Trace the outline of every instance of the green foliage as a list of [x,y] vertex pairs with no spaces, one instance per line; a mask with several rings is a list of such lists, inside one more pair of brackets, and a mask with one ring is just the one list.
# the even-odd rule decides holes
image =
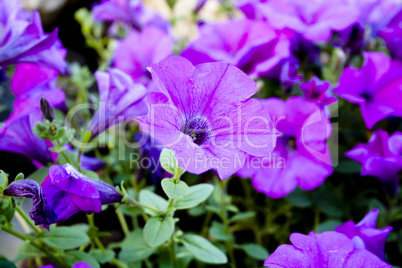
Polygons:
[[80,251],[70,251],[65,253],[65,258],[67,262],[70,266],[71,267],[78,262],[84,262],[88,263],[91,267],[92,268],[100,268],[100,266],[96,259],[88,253]]
[[188,185],[184,182],[179,180],[175,181],[172,179],[167,178],[162,180],[161,184],[163,189],[167,196],[171,199],[175,199],[183,197],[187,195],[189,190],[189,189]]
[[[139,196],[139,201],[142,203],[161,211],[166,211],[166,210],[168,206],[168,202],[163,198],[148,190],[145,189],[140,191]],[[158,215],[155,211],[145,208],[144,211],[149,214],[152,215]]]
[[166,216],[168,217],[153,217],[149,219],[146,223],[144,227],[143,234],[145,242],[151,247],[156,247],[164,243],[170,238],[173,233],[174,229],[174,221],[172,217]]
[[51,228],[49,232],[43,232],[40,237],[43,242],[49,246],[54,248],[66,250],[67,249],[73,249],[78,247],[90,241],[88,235],[72,227],[55,227]]
[[186,249],[197,259],[203,262],[213,264],[224,264],[228,262],[226,255],[218,248],[206,239],[200,236],[192,234],[188,234],[183,237],[182,241]]
[[189,187],[188,194],[183,197],[175,200],[174,207],[177,209],[188,209],[197,206],[201,203],[205,201],[211,194],[213,190],[214,189],[212,185],[208,184],[200,184],[193,186]]
[[146,259],[154,253],[156,252],[157,248],[149,246],[145,241],[143,234],[143,230],[137,229],[128,235],[124,240],[121,245],[121,251],[119,255],[119,259],[125,262],[137,262]]
[[268,258],[269,254],[267,250],[263,247],[257,244],[254,244],[250,243],[248,244],[244,244],[240,246],[246,253],[249,256],[257,260],[265,261]]
[[103,264],[104,264],[110,261],[115,257],[115,253],[114,251],[110,249],[103,250],[97,249],[95,249],[91,251],[90,254],[98,263]]
[[38,169],[34,172],[28,176],[28,179],[36,181],[39,184],[41,184],[48,174],[49,172],[49,167],[46,166],[39,169]]
[[17,252],[15,259],[13,261],[17,262],[20,261],[30,258],[42,257],[40,256],[44,255],[38,249],[31,245],[32,244],[28,241],[25,241],[20,247]]

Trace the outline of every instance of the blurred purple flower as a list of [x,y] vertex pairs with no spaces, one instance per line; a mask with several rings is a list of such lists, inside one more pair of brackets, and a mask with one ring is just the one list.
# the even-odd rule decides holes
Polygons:
[[[354,8],[352,4],[342,0],[334,0],[330,1],[320,0],[305,1],[293,0],[271,0],[264,3],[257,1],[250,2],[246,4],[241,4],[249,17],[262,17],[266,20],[276,29],[291,29],[301,34],[307,39],[314,42],[324,43],[330,40],[334,32],[341,32],[348,29],[359,22],[360,14],[358,10]],[[250,5],[255,5],[252,9]]]
[[385,54],[378,52],[364,52],[364,62],[362,68],[358,69],[353,67],[347,67],[343,72],[339,80],[339,84],[333,91],[346,100],[360,105],[361,112],[366,125],[370,129],[379,121],[390,116],[397,116],[402,117],[402,102],[398,101],[402,98],[402,63],[389,59]]
[[402,132],[396,132],[389,137],[388,133],[383,130],[379,129],[372,136],[370,140],[367,144],[360,144],[345,153],[345,156],[354,160],[362,165],[361,175],[364,176],[371,175],[379,178],[390,193],[394,194],[398,188],[398,174],[402,169]]
[[58,49],[61,45],[57,37],[57,29],[50,34],[45,34],[42,28],[39,12],[35,11],[31,13],[23,9],[20,5],[19,1],[13,0],[3,0],[0,6],[0,27],[1,31],[0,42],[0,67],[23,62],[32,63],[57,69],[60,72],[64,73],[66,69],[66,64],[63,58],[59,53]]
[[378,35],[382,38],[383,38],[390,53],[393,59],[394,58],[402,61],[402,50],[400,49],[402,46],[402,10],[398,9],[401,10],[393,18],[387,26],[382,28],[379,32]]
[[119,42],[114,57],[114,67],[125,72],[133,78],[134,82],[148,84],[151,78],[146,68],[152,64],[158,62],[172,54],[173,50],[173,40],[168,34],[154,27],[146,27],[140,32],[131,31],[128,35],[127,38]]
[[300,87],[306,99],[307,99],[316,103],[321,107],[323,107],[331,104],[337,101],[337,98],[333,96],[331,91],[330,88],[330,82],[328,81],[322,81],[318,78],[314,76],[310,81],[300,83]]
[[44,196],[41,188],[38,183],[32,180],[24,179],[26,180],[21,180],[12,182],[4,191],[4,195],[11,196],[15,196],[29,198],[33,199],[32,208],[30,212],[30,216],[34,221],[36,226],[42,224],[49,225],[55,222],[56,218],[56,214],[52,211],[48,205]]
[[142,0],[102,0],[101,3],[93,7],[92,12],[95,19],[103,21],[112,22],[123,22],[129,24],[138,31],[141,31],[144,27],[149,26],[153,26],[159,28],[164,31],[167,32],[170,26],[170,23],[153,10],[148,8],[144,6]]
[[207,63],[194,66],[185,58],[177,56],[171,56],[150,67],[153,80],[160,91],[150,93],[147,99],[151,109],[148,115],[139,119],[141,128],[165,147],[175,151],[180,166],[191,173],[200,174],[211,169],[216,171],[221,179],[225,179],[234,173],[241,167],[236,165],[238,159],[243,160],[247,152],[259,156],[269,153],[274,147],[277,134],[273,127],[269,116],[256,99],[249,99],[257,90],[256,83],[245,74],[235,67],[223,62],[215,63]]
[[264,266],[269,266],[269,268],[298,267],[331,268],[335,267],[340,268],[365,268],[369,267],[382,268],[393,268],[369,251],[362,249],[355,249],[352,240],[340,233],[329,231],[319,234],[311,232],[307,235],[296,233],[291,234],[290,240],[293,245],[280,245],[268,258],[264,263]]
[[144,98],[147,92],[146,88],[143,85],[134,83],[130,76],[119,70],[109,68],[107,72],[96,72],[95,75],[98,85],[100,97],[100,101],[99,108],[88,125],[88,130],[92,133],[91,137],[94,138],[100,133],[106,130],[111,126],[118,123],[134,119],[140,115],[144,115],[148,113],[148,106]]
[[141,163],[138,167],[138,173],[137,178],[140,179],[145,176],[146,170],[149,170],[152,182],[155,185],[159,184],[163,178],[169,178],[173,176],[164,170],[161,165],[159,160],[162,149],[163,148],[161,144],[152,138],[148,133],[140,132],[134,135],[134,140],[138,143],[139,147],[139,156],[138,163]]
[[120,202],[122,198],[122,196],[113,186],[97,180],[92,179],[82,174],[69,164],[63,165],[65,166],[56,165],[50,166],[49,174],[45,179],[42,184],[43,193],[49,206],[57,216],[57,222],[64,221],[80,211],[83,211],[88,214],[100,212],[103,204],[108,204]]
[[335,227],[335,231],[344,234],[353,241],[354,245],[356,249],[365,249],[373,253],[383,260],[385,260],[385,254],[384,250],[386,241],[388,236],[392,229],[393,228],[389,226],[382,229],[376,229],[376,223],[379,212],[379,209],[374,209],[367,213],[366,215],[360,222],[356,224],[352,221],[346,222],[339,226]]
[[22,154],[30,158],[35,163],[45,165],[53,160],[52,156],[45,141],[38,137],[32,130],[35,126],[36,122],[42,121],[42,111],[38,108],[36,108],[20,114],[16,113],[11,114],[9,118],[5,121],[3,126],[0,127],[0,150],[9,151]]
[[[91,268],[91,266],[85,262],[78,262],[71,267],[73,268]],[[51,265],[47,265],[39,267],[40,268],[55,268]]]
[[267,23],[260,21],[255,21],[244,19],[238,19],[221,22],[201,25],[199,30],[200,34],[199,38],[193,40],[181,55],[191,61],[194,65],[207,62],[220,61],[225,61],[239,68],[243,71],[254,76],[261,76],[271,78],[278,78],[282,64],[291,56],[289,36],[284,33],[277,32]]
[[16,70],[11,80],[11,90],[17,97],[13,104],[14,112],[22,113],[31,109],[34,107],[38,107],[41,98],[44,96],[51,106],[62,110],[66,109],[65,100],[65,95],[61,88],[58,88],[56,84],[56,80],[58,76],[58,71],[51,68],[28,63],[22,63],[16,65]]
[[276,146],[272,153],[263,157],[257,157],[249,155],[242,169],[238,171],[237,175],[244,178],[251,178],[254,188],[272,198],[280,198],[285,196],[291,192],[298,186],[304,190],[311,190],[321,185],[324,181],[333,171],[331,164],[330,151],[326,144],[326,140],[329,136],[331,131],[330,123],[327,117],[320,107],[308,101],[301,97],[291,97],[285,102],[276,98],[272,98],[261,101],[263,105],[268,111],[275,123],[275,128],[283,134],[277,138]]

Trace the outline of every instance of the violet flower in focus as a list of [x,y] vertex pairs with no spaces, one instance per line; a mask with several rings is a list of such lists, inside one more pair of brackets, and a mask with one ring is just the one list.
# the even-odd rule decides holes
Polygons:
[[332,93],[330,89],[330,82],[328,81],[322,81],[318,78],[314,76],[310,81],[300,83],[300,87],[306,99],[307,99],[316,103],[320,106],[322,107],[333,104],[333,103],[337,101],[336,97],[332,95]]
[[88,126],[88,129],[91,133],[91,137],[94,138],[111,126],[122,122],[134,119],[138,116],[147,114],[149,110],[145,98],[147,91],[143,85],[134,83],[130,76],[119,70],[109,68],[107,72],[101,72],[97,71],[95,75],[98,84],[100,99],[99,109],[94,115]]
[[171,56],[150,67],[153,80],[160,92],[149,92],[147,99],[151,109],[148,115],[139,119],[141,129],[149,134],[165,147],[174,151],[180,166],[190,173],[199,174],[211,169],[216,171],[221,179],[225,179],[237,171],[240,167],[237,160],[242,160],[247,153],[261,156],[269,153],[274,147],[277,134],[268,113],[262,109],[261,103],[254,99],[249,99],[257,90],[255,82],[237,68],[223,62],[211,63],[206,63],[194,66],[185,58],[177,56]]
[[277,139],[276,146],[272,153],[259,157],[249,155],[244,163],[243,168],[238,171],[237,175],[243,178],[251,178],[253,186],[256,190],[265,194],[271,198],[280,198],[285,196],[291,192],[298,186],[304,190],[311,190],[321,185],[324,181],[333,171],[331,164],[330,151],[326,143],[326,141],[331,132],[330,122],[322,109],[313,103],[308,101],[301,97],[291,97],[285,102],[276,98],[260,100],[266,110],[267,109],[275,123],[276,130],[283,133]]
[[339,80],[339,84],[334,90],[335,93],[346,100],[360,105],[361,112],[366,125],[370,129],[379,121],[390,116],[395,116],[402,117],[402,87],[402,63],[390,59],[385,54],[378,52],[363,52],[364,62],[361,69],[350,67],[345,68]]
[[146,27],[140,32],[131,31],[126,38],[118,43],[114,56],[113,63],[114,67],[130,75],[135,82],[147,85],[151,79],[149,73],[146,68],[152,64],[158,62],[172,54],[174,45],[173,40],[169,35],[157,28],[151,27]]
[[67,65],[58,50],[60,46],[57,36],[57,29],[50,34],[44,33],[41,23],[40,16],[37,11],[29,12],[23,9],[20,5],[20,1],[16,0],[3,0],[0,6],[0,28],[2,31],[0,38],[0,66],[5,66],[23,62],[28,63],[32,63],[56,69],[64,74]]
[[335,227],[335,231],[344,234],[354,242],[355,248],[360,249],[365,249],[373,253],[383,260],[385,260],[385,254],[384,250],[386,241],[388,236],[392,229],[393,228],[389,226],[382,229],[376,229],[376,221],[379,213],[379,209],[374,209],[367,213],[366,215],[360,222],[356,224],[352,221],[346,222],[339,226]]
[[182,56],[188,59],[195,65],[202,63],[217,61],[225,61],[237,67],[246,73],[255,76],[261,76],[271,78],[278,78],[283,64],[291,55],[289,36],[283,33],[277,32],[266,22],[243,19],[225,21],[201,25],[199,30],[200,35],[197,39],[193,40],[183,52]]
[[29,198],[33,199],[33,203],[32,208],[30,212],[30,216],[34,221],[36,225],[42,225],[40,224],[49,225],[56,221],[56,214],[52,211],[48,205],[44,196],[41,188],[38,183],[32,180],[25,179],[13,182],[4,190],[4,195],[11,196],[15,196]]
[[151,9],[144,6],[142,0],[102,0],[101,3],[93,7],[92,12],[95,19],[103,21],[112,22],[121,22],[126,23],[132,26],[135,30],[140,31],[147,26],[153,26],[167,32],[171,24],[163,18],[157,13]]
[[345,153],[345,156],[354,160],[362,165],[361,176],[365,176],[370,175],[379,178],[388,192],[392,195],[396,193],[399,183],[398,174],[402,169],[402,132],[396,132],[390,136],[384,130],[378,129],[372,136],[370,140],[367,144],[360,144]]
[[355,249],[352,240],[343,234],[332,231],[328,231],[320,234],[311,232],[307,235],[296,233],[291,234],[290,239],[292,245],[281,245],[270,255],[264,263],[264,266],[271,268],[295,267],[324,268],[366,268],[370,267],[375,268],[392,268],[392,266],[386,263],[368,250],[360,249]]
[[57,222],[64,221],[80,211],[83,211],[88,214],[100,212],[103,204],[110,204],[120,202],[122,198],[122,196],[113,186],[97,180],[92,179],[82,174],[69,164],[63,165],[65,166],[56,165],[50,166],[49,174],[45,179],[42,184],[43,193],[49,206],[57,216]]

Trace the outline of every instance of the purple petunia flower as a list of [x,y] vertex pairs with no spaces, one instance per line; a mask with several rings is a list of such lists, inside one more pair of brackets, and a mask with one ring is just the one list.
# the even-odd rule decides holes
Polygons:
[[128,24],[138,31],[141,31],[144,27],[149,26],[153,26],[159,28],[164,31],[167,32],[170,26],[169,22],[167,21],[154,11],[144,6],[142,0],[103,0],[100,4],[93,7],[92,12],[95,19],[103,21],[112,22],[123,22]]
[[172,54],[173,50],[173,40],[168,34],[154,27],[146,27],[140,32],[131,31],[128,35],[127,38],[119,42],[114,55],[114,67],[125,72],[133,78],[134,82],[148,84],[150,80],[150,76],[146,68],[152,64],[158,62]]
[[108,204],[120,202],[123,196],[112,186],[100,181],[89,178],[76,170],[75,168],[68,164],[64,165],[65,166],[55,165],[50,167],[49,174],[45,179],[42,184],[43,193],[49,206],[57,216],[57,222],[63,221],[80,211],[83,211],[88,214],[101,212],[102,204]]
[[201,25],[199,30],[200,36],[189,44],[189,45],[181,55],[191,61],[194,65],[207,62],[220,61],[225,61],[239,68],[248,74],[261,76],[271,78],[278,78],[282,66],[287,59],[291,56],[289,35],[284,32],[277,32],[266,22],[243,19],[238,19],[221,22]]
[[245,74],[235,67],[223,62],[213,63],[206,63],[194,66],[185,58],[178,56],[171,56],[150,67],[153,80],[160,92],[153,92],[149,94],[147,100],[150,105],[150,113],[145,117],[139,119],[141,129],[149,134],[165,147],[174,151],[180,166],[191,173],[200,174],[211,169],[216,171],[221,179],[225,179],[237,171],[240,167],[237,160],[243,160],[247,153],[261,156],[271,152],[274,146],[277,134],[273,127],[268,113],[262,107],[258,100],[248,98],[257,92],[256,84]]
[[139,153],[138,162],[139,164],[138,169],[137,178],[140,179],[145,176],[147,169],[150,173],[150,176],[153,184],[156,185],[164,178],[169,178],[173,176],[163,169],[161,165],[159,160],[161,152],[163,147],[155,140],[148,134],[143,132],[140,132],[134,135],[134,140],[138,143],[139,149]]
[[358,10],[348,1],[338,0],[329,1],[323,0],[303,1],[295,0],[272,0],[265,3],[260,3],[256,1],[253,3],[242,4],[244,10],[246,10],[246,15],[253,16],[258,18],[262,17],[266,20],[276,29],[291,29],[303,35],[309,41],[323,43],[329,41],[335,32],[349,31],[351,27],[359,22],[360,14]]
[[379,213],[379,209],[374,209],[367,213],[366,215],[360,222],[356,224],[352,221],[346,222],[339,226],[335,227],[335,231],[344,234],[354,242],[355,248],[360,249],[365,249],[373,253],[383,260],[385,260],[385,254],[384,249],[387,238],[392,229],[393,228],[389,226],[382,229],[376,229],[376,221]]
[[333,91],[346,100],[360,105],[361,112],[366,125],[370,129],[379,121],[390,116],[397,116],[402,117],[402,102],[399,101],[402,99],[402,63],[389,59],[385,54],[378,52],[364,52],[364,64],[360,70],[353,67],[347,67],[343,72],[339,80],[339,84]]
[[37,11],[31,13],[21,8],[19,0],[3,0],[0,6],[0,27],[1,31],[0,44],[0,67],[23,62],[33,63],[49,67],[54,68],[64,73],[66,68],[66,64],[63,58],[59,53],[58,49],[60,44],[57,38],[57,29],[50,34],[45,34],[42,28],[40,17]]
[[30,158],[35,163],[45,165],[53,160],[52,156],[45,141],[38,137],[32,130],[35,126],[36,123],[42,120],[42,113],[39,108],[35,108],[21,114],[14,113],[5,121],[3,126],[0,127],[0,150],[9,151],[22,154]]
[[298,186],[304,190],[311,190],[322,184],[326,178],[332,173],[333,169],[331,165],[330,152],[325,140],[329,137],[331,130],[330,122],[322,109],[313,103],[308,101],[301,97],[291,97],[285,102],[276,98],[272,98],[261,101],[263,105],[269,112],[275,123],[275,128],[283,134],[277,138],[276,146],[272,153],[261,157],[257,157],[249,155],[242,169],[237,173],[240,177],[247,178],[251,177],[254,188],[272,198],[280,198],[290,193]]
[[383,182],[386,187],[391,193],[395,193],[398,187],[398,174],[402,169],[402,132],[396,132],[389,137],[388,133],[383,130],[379,129],[372,136],[370,140],[367,144],[359,144],[354,148],[345,153],[346,156],[354,160],[362,165],[361,175],[365,176],[369,175],[377,177]]
[[316,234],[312,232],[307,235],[296,233],[291,234],[290,240],[293,245],[280,245],[267,259],[263,265],[272,268],[293,267],[318,268],[331,268],[335,267],[340,268],[392,268],[392,266],[384,262],[370,251],[362,249],[355,249],[352,240],[343,234],[332,231],[328,231],[320,234]]
[[399,8],[399,13],[397,13],[389,23],[389,24],[382,28],[381,29],[378,33],[378,35],[382,38],[383,38],[390,53],[393,59],[394,58],[400,60],[402,60],[402,50],[400,49],[402,45],[402,10],[400,9]]
[[32,208],[30,212],[30,216],[34,221],[36,225],[49,225],[55,222],[56,218],[56,215],[49,207],[43,194],[42,189],[37,182],[30,180],[29,179],[12,182],[5,190],[3,195],[12,196],[24,197],[33,199],[33,203]]
[[54,69],[29,63],[22,63],[16,65],[16,70],[11,80],[11,90],[17,97],[13,104],[14,112],[22,113],[31,109],[39,106],[40,100],[44,96],[51,106],[60,109],[65,109],[65,95],[61,88],[58,88],[56,84],[56,80],[58,76],[58,71]]
[[96,72],[95,74],[99,88],[100,100],[99,108],[88,125],[88,130],[92,133],[91,137],[93,138],[113,125],[125,121],[134,119],[140,115],[144,115],[148,113],[148,106],[144,98],[147,92],[146,88],[143,85],[134,83],[130,76],[117,69],[111,69],[109,68],[107,72]]
[[333,96],[331,91],[330,88],[330,82],[328,81],[322,81],[318,78],[317,77],[313,77],[310,81],[300,83],[300,87],[306,99],[310,100],[316,103],[321,107],[329,105],[337,101],[337,98]]
[[[85,262],[79,262],[75,263],[72,267],[73,268],[91,268],[91,266]],[[47,265],[39,267],[40,268],[55,268],[51,265]]]

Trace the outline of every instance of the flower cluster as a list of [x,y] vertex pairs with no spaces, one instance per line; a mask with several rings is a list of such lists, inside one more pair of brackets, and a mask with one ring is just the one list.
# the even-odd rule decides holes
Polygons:
[[[30,264],[46,268],[57,267],[92,268],[111,264],[119,267],[150,266],[192,267],[194,261],[243,267],[256,265],[256,259],[271,267],[384,267],[401,266],[395,252],[402,253],[396,241],[400,241],[401,199],[399,189],[402,166],[402,43],[402,4],[400,0],[218,0],[167,0],[103,0],[77,12],[75,18],[80,23],[85,42],[82,46],[97,53],[99,62],[85,66],[79,64],[91,58],[63,46],[56,29],[46,34],[38,10],[27,11],[16,0],[0,0],[0,97],[6,96],[8,100],[0,105],[0,150],[20,154],[33,161],[26,180],[22,173],[9,183],[13,165],[7,166],[13,159],[0,163],[6,172],[0,171],[0,229],[26,241],[22,250],[35,252],[15,259],[31,259]],[[113,208],[120,226],[108,240],[103,229],[95,225],[94,213],[109,213]],[[67,235],[66,244],[60,245],[60,236],[71,227],[57,225],[76,221],[74,216],[80,212],[86,213],[89,221]],[[32,208],[27,216],[15,197],[32,199]],[[26,233],[20,234],[12,229],[14,213]],[[358,211],[368,212],[360,222],[347,221]],[[287,241],[289,234],[291,245],[280,245],[269,257],[264,245],[272,252],[279,243]],[[204,218],[200,236],[192,220],[197,220]],[[255,244],[242,232],[252,232]],[[183,218],[178,210],[189,210]],[[172,254],[164,254],[168,247]]]

